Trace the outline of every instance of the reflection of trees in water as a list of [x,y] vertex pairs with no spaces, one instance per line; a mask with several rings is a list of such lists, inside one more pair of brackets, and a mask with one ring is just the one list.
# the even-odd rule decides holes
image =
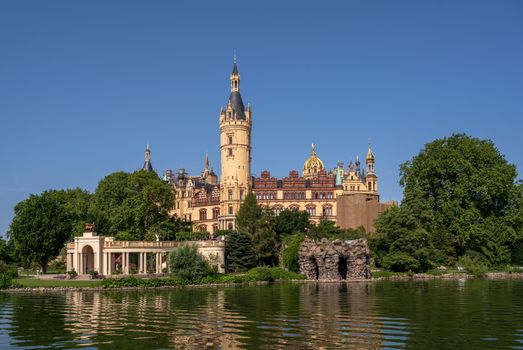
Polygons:
[[[63,306],[66,297],[61,293],[43,294],[38,293],[34,294],[24,293],[22,294],[2,295],[1,301],[2,319],[11,319],[11,327],[8,331],[9,336],[15,340],[13,345],[31,347],[46,346],[57,343],[66,344],[74,339],[74,337],[66,325]],[[5,313],[10,309],[11,315]]]
[[[497,348],[515,346],[523,335],[515,335],[517,329],[523,329],[523,281],[494,281],[474,280],[461,283],[457,281],[346,283],[310,283],[259,285],[230,288],[186,288],[144,291],[72,292],[17,294],[0,294],[0,310],[5,327],[3,332],[13,340],[11,345],[58,347],[68,347],[92,345],[100,349],[132,348],[137,349],[167,348],[198,349],[207,347],[228,349],[249,348],[378,348],[382,346],[404,346],[414,348],[432,348],[437,344],[442,348]],[[482,339],[490,337],[498,339],[488,344]]]
[[[388,282],[376,284],[375,293],[380,296],[376,305],[380,313],[385,314],[392,318],[402,318],[418,327],[410,327],[408,346],[415,348],[465,348],[470,349],[493,348],[507,348],[517,346],[521,346],[522,336],[516,334],[516,329],[523,329],[523,281],[512,280],[492,281],[481,279],[474,279],[465,281],[451,280]],[[485,338],[491,338],[496,340],[484,341]]]

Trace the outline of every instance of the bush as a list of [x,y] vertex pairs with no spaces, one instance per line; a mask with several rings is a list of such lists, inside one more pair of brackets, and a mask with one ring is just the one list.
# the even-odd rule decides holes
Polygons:
[[420,269],[420,265],[419,261],[415,258],[407,254],[399,252],[392,252],[383,257],[381,262],[383,267],[388,270],[398,272],[417,271]]
[[241,233],[233,232],[228,235],[226,245],[226,253],[225,251],[227,266],[227,270],[230,272],[243,272],[255,267],[255,257],[252,240],[249,235]]
[[47,271],[49,273],[65,273],[66,269],[66,262],[62,260],[55,260],[49,264]]
[[523,266],[523,241],[518,241],[514,246],[512,250],[512,254],[511,258],[512,264],[520,266]]
[[4,289],[8,288],[12,286],[12,278],[9,274],[5,273],[1,273],[0,276],[0,289]]
[[285,248],[283,252],[283,262],[285,267],[290,271],[297,273],[299,272],[299,254],[300,246],[304,239],[304,236],[300,234],[295,234],[289,238]]
[[194,281],[212,273],[212,270],[203,256],[199,254],[195,246],[187,245],[178,248],[169,254],[169,265],[170,271],[177,277],[189,281]]
[[206,232],[179,232],[177,233],[176,234],[176,241],[191,241],[204,240],[208,239],[210,233]]
[[78,275],[77,273],[74,269],[70,271],[67,271],[68,279],[73,279],[77,277]]
[[188,284],[182,280],[178,278],[167,278],[139,279],[133,276],[124,278],[109,278],[102,281],[102,286],[105,288],[111,288],[134,287],[150,287],[173,286],[178,286]]
[[485,276],[488,270],[488,266],[482,262],[482,260],[477,257],[476,258],[472,257],[469,255],[464,255],[459,259],[458,264],[465,268],[466,272],[473,275],[477,277],[481,277]]

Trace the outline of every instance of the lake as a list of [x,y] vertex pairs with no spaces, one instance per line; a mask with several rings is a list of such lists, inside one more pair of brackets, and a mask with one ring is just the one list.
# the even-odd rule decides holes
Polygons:
[[104,291],[86,292],[78,291],[16,294],[0,293],[0,349],[70,348],[99,349],[145,349],[166,348],[189,349],[215,348],[230,349],[324,348],[373,349],[383,348],[442,349],[523,349],[523,280],[480,280],[388,281],[348,283],[316,283],[276,284],[234,287],[165,289],[145,291]]

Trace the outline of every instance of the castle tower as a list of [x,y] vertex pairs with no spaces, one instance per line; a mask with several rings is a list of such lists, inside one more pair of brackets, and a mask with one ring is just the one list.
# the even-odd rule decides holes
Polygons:
[[149,172],[150,172],[154,171],[152,166],[150,153],[150,149],[149,144],[147,144],[145,152],[145,160],[142,170]]
[[378,191],[378,179],[375,173],[374,164],[375,166],[375,157],[371,149],[370,144],[369,147],[366,158],[366,168],[367,172],[365,180],[366,180],[367,187],[369,191],[376,192]]
[[251,109],[249,104],[245,109],[240,93],[240,76],[237,66],[235,56],[233,69],[230,78],[230,88],[231,92],[226,109],[220,110],[220,145],[221,165],[220,188],[220,210],[219,225],[220,229],[235,229],[235,216],[239,209],[242,202],[247,194],[251,189],[251,177],[250,173],[251,155]]

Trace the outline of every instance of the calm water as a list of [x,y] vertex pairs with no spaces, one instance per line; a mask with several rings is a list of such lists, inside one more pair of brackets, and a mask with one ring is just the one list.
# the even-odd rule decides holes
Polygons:
[[143,349],[166,348],[192,349],[211,348],[235,349],[320,348],[366,348],[465,349],[506,348],[523,349],[523,281],[495,281],[473,280],[466,281],[385,282],[341,284],[276,284],[260,286],[216,288],[178,289],[156,291],[110,292],[82,292],[18,294],[0,294],[0,348],[32,349],[43,348]]

